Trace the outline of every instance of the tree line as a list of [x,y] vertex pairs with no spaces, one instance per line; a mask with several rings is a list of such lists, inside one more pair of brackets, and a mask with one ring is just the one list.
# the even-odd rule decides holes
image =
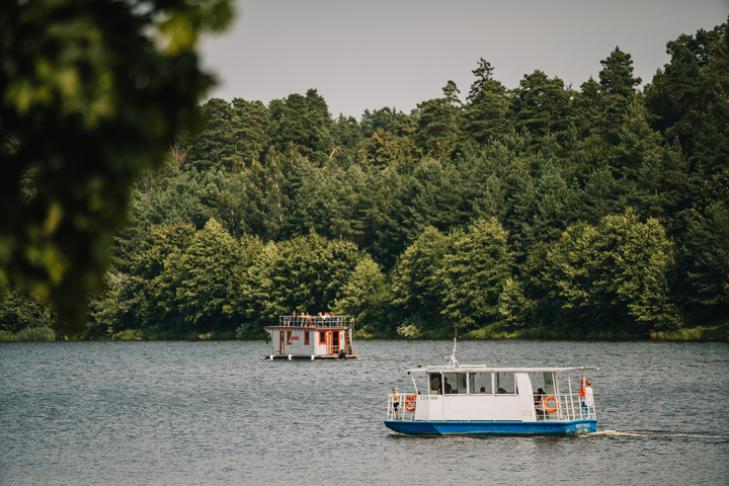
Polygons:
[[[470,336],[641,337],[710,325],[725,325],[729,310],[729,40],[726,22],[711,30],[682,35],[667,44],[668,61],[644,87],[634,73],[631,55],[616,47],[601,63],[599,75],[575,88],[539,70],[526,74],[512,90],[494,78],[494,67],[485,59],[478,60],[467,93],[448,80],[440,97],[421,102],[409,114],[388,107],[364,112],[361,117],[331,116],[324,98],[314,90],[269,102],[211,99],[201,106],[206,126],[200,134],[179,136],[161,170],[143,174],[133,189],[127,227],[116,237],[105,291],[90,302],[87,337],[138,336],[165,338],[204,336],[254,338],[281,313],[330,310],[355,316],[361,336],[446,337],[454,331]],[[10,289],[4,289],[1,322],[5,332],[52,320],[52,313]]]

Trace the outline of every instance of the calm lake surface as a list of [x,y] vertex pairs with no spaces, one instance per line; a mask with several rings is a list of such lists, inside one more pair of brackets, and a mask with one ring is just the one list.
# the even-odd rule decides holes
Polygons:
[[459,345],[459,361],[508,366],[595,365],[601,369],[591,374],[598,410],[598,434],[573,438],[410,438],[391,434],[383,425],[386,391],[395,383],[409,390],[405,369],[420,364],[445,364],[451,342],[378,342],[354,343],[361,359],[344,361],[263,361],[268,346],[263,342],[51,343],[9,343],[0,345],[0,483],[4,485],[159,484],[482,484],[488,483],[514,484],[557,483],[646,485],[665,484],[729,484],[729,344],[688,343],[464,342]]

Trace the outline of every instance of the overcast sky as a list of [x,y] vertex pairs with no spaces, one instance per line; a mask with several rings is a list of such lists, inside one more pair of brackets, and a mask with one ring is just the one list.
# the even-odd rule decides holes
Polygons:
[[616,45],[632,55],[636,72],[645,82],[666,62],[665,43],[683,33],[693,33],[700,28],[709,29],[727,20],[729,0],[300,0],[236,0],[237,18],[225,34],[203,40],[203,62],[217,74],[220,83],[212,95],[230,100],[235,97],[265,101],[316,88],[325,98],[334,117],[340,113],[359,117],[366,108],[373,109],[389,106],[408,112],[420,101],[439,96],[443,85],[452,78],[465,96],[472,79],[471,71],[482,56],[495,65],[495,77],[510,87],[516,86],[524,74],[540,69],[577,87],[590,76],[597,78],[600,63]]

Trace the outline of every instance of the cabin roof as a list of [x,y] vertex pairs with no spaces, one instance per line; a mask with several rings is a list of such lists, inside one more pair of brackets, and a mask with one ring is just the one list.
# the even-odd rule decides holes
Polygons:
[[590,366],[570,367],[492,367],[480,364],[461,364],[457,366],[448,365],[420,367],[408,369],[407,373],[447,372],[506,372],[523,373],[552,372],[563,373],[575,371],[599,370],[599,368]]

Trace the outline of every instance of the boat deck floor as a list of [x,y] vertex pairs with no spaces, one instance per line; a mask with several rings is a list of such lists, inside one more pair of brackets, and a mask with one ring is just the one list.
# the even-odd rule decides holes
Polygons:
[[348,355],[344,357],[340,357],[336,355],[331,356],[311,355],[304,355],[270,354],[265,356],[266,360],[327,360],[353,359],[357,359],[357,355]]

